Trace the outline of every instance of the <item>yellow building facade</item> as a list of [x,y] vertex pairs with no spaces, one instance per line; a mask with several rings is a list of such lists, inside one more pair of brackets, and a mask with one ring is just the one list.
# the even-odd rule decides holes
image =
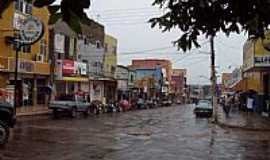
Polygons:
[[247,40],[243,48],[243,83],[244,83],[243,87],[245,91],[249,90],[253,90],[256,91],[258,96],[259,102],[260,111],[266,112],[270,112],[270,108],[269,108],[268,104],[270,104],[270,49],[270,31],[266,31],[264,39],[260,38]]
[[117,64],[117,39],[112,36],[108,35],[105,35],[105,51],[104,64],[104,68],[105,76],[111,77],[114,78],[115,71]]
[[6,43],[6,36],[18,36],[18,31],[22,23],[26,17],[31,15],[37,17],[43,22],[44,26],[44,34],[42,38],[36,43],[34,45],[21,47],[19,52],[18,75],[18,94],[16,98],[17,100],[18,107],[21,108],[32,106],[45,106],[47,103],[47,99],[48,95],[44,89],[48,84],[50,72],[48,61],[48,57],[49,53],[48,48],[49,36],[48,27],[49,13],[46,8],[36,8],[32,5],[23,0],[14,0],[9,6],[3,13],[2,18],[0,18],[0,85],[1,99],[12,103],[14,96],[13,97],[14,87],[15,53],[16,53],[14,45]]

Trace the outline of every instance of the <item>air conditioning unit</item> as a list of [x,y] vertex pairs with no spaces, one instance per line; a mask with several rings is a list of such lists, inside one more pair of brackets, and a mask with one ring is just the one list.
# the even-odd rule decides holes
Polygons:
[[36,61],[43,62],[44,62],[44,55],[37,55]]

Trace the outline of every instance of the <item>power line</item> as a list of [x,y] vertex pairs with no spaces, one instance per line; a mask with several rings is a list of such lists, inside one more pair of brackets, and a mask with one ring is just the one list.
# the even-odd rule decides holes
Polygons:
[[155,14],[156,16],[156,14],[160,15],[163,13],[157,12],[138,12],[136,13],[135,11],[134,13],[130,13],[116,14],[107,14],[109,15],[103,14],[92,14],[90,13],[91,16],[100,17],[104,18],[104,19],[108,18],[123,17],[139,16],[143,16],[146,15],[144,16]]
[[102,10],[90,10],[90,12],[97,13],[101,13],[105,14],[105,13],[109,14],[122,12],[126,13],[131,12],[135,12],[150,11],[157,11],[161,10],[153,7],[146,7],[148,8],[144,7],[146,8],[134,8],[118,9]]

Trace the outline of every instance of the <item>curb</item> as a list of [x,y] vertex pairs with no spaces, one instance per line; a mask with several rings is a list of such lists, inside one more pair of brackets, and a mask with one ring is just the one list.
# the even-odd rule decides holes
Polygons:
[[19,113],[15,116],[17,116],[17,118],[26,117],[37,116],[46,115],[50,114],[50,111],[41,111],[39,112],[25,113]]
[[218,127],[219,126],[222,128],[236,129],[248,131],[261,131],[259,132],[263,131],[270,132],[270,129],[262,128],[258,128],[248,127],[242,126],[232,125],[220,122],[219,120],[217,123]]

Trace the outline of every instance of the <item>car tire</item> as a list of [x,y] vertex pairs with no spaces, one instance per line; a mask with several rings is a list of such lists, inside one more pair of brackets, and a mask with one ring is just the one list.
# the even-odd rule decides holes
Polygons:
[[85,117],[87,117],[91,114],[91,110],[89,106],[84,113]]
[[0,121],[0,146],[2,146],[6,144],[9,138],[9,127],[6,122],[2,121]]
[[95,106],[94,105],[93,112],[96,116],[97,115],[99,114],[98,108]]
[[53,118],[58,118],[59,116],[59,111],[58,113],[57,109],[53,109],[53,113],[51,114],[53,114]]
[[71,111],[70,112],[70,117],[72,118],[76,118],[77,116],[77,111],[76,107],[72,107]]

